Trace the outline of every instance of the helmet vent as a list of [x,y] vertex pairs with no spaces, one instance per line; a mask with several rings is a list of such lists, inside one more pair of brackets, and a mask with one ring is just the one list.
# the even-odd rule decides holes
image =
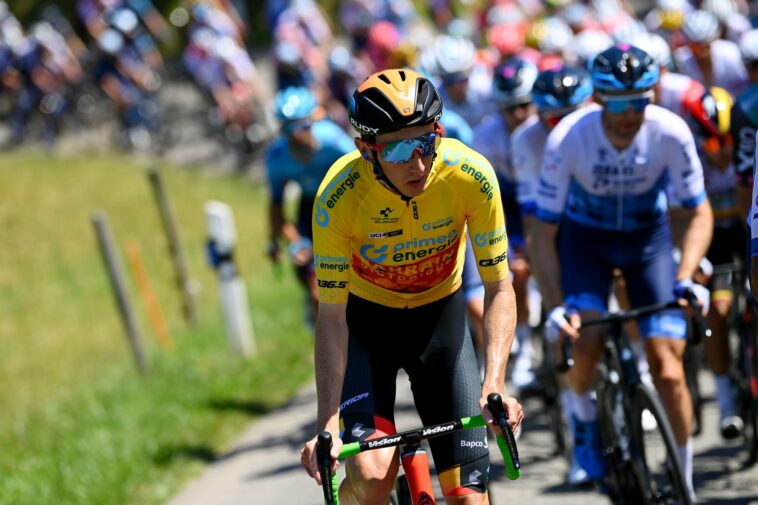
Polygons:
[[389,78],[384,74],[381,74],[377,77],[381,80],[387,84],[390,84],[391,82]]
[[401,80],[405,81],[406,79],[406,75],[404,71],[402,70],[401,70],[398,72],[401,79]]

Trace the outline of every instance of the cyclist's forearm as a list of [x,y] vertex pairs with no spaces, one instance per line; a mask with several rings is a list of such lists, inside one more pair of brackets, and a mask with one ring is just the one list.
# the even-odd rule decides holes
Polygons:
[[275,241],[281,236],[284,223],[284,217],[282,207],[280,204],[272,203],[269,208],[269,212],[270,240]]
[[339,426],[339,404],[347,360],[348,332],[346,320],[338,321],[320,314],[316,324],[315,351],[316,380],[318,403],[317,426],[318,431],[326,429],[330,431],[337,431]]
[[706,253],[711,242],[713,230],[713,216],[711,207],[708,201],[706,200],[691,211],[691,216],[687,227],[684,234],[682,245],[682,257],[677,275],[677,279],[692,278],[697,270],[700,261]]
[[490,391],[503,391],[506,369],[510,351],[514,336],[516,323],[516,306],[514,290],[510,281],[504,281],[497,283],[485,283],[484,327],[485,341],[485,368],[484,389]]
[[532,265],[532,271],[537,281],[539,290],[543,299],[543,303],[548,311],[549,310],[563,303],[560,281],[560,270],[555,242],[557,233],[557,225],[535,219],[533,235],[533,247],[531,247],[530,257]]

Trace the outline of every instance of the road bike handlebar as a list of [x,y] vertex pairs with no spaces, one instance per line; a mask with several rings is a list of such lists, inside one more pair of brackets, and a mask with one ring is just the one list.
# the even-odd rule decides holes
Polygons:
[[[677,300],[673,300],[668,302],[650,305],[615,313],[602,317],[594,319],[582,321],[581,327],[585,327],[611,323],[621,323],[629,321],[651,313],[674,308],[681,308]],[[697,309],[697,297],[692,289],[687,289],[683,297],[693,309],[694,316],[705,337],[710,337],[712,333],[701,311]]]
[[[480,414],[428,427],[419,428],[381,437],[366,441],[353,442],[343,445],[339,455],[340,459],[350,457],[369,450],[406,445],[417,445],[424,440],[448,434],[457,431],[487,426],[486,422]],[[500,395],[496,393],[492,393],[487,397],[488,405],[505,436],[496,435],[496,440],[504,462],[507,479],[512,480],[518,479],[520,475],[520,463],[517,446],[512,429],[507,423],[507,414],[504,409]],[[339,505],[337,474],[331,471],[331,460],[330,453],[332,445],[332,435],[328,432],[319,432],[317,439],[317,458],[324,496],[325,505]]]
[[[652,313],[674,308],[680,308],[678,301],[673,300],[665,303],[656,304],[645,306],[635,309],[615,313],[599,318],[582,321],[581,326],[586,327],[612,323],[621,323],[638,318],[641,316]],[[711,337],[712,333],[701,311],[697,309],[697,297],[692,289],[688,289],[685,293],[684,298],[690,306],[694,308],[693,312],[698,327],[703,335],[707,337]],[[561,373],[565,373],[575,364],[571,352],[571,342],[565,337],[562,342],[561,350],[561,354],[556,365],[556,370]],[[699,342],[699,334],[695,340]]]

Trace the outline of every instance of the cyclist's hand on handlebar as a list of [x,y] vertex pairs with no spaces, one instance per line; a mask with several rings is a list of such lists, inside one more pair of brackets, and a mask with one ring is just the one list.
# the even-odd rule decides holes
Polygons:
[[689,305],[688,301],[691,292],[697,300],[697,305],[700,306],[704,315],[708,312],[710,301],[710,291],[703,285],[695,283],[690,278],[685,278],[677,281],[674,287],[674,295],[680,300],[680,305],[685,306]]
[[[301,450],[301,463],[310,477],[314,479],[320,487],[322,483],[318,465],[316,448],[318,435],[309,440]],[[332,433],[332,448],[330,454],[332,458],[332,466],[331,471],[336,472],[339,465],[338,457],[342,448],[343,443],[339,436],[339,432]]]
[[576,341],[579,337],[578,329],[581,324],[581,318],[577,312],[569,310],[562,306],[557,306],[551,310],[545,323],[545,335],[549,342],[559,342],[562,336],[567,336],[572,342]]
[[[523,410],[521,404],[514,398],[503,394],[501,395],[506,414],[507,414],[508,423],[511,427],[516,437],[520,431],[524,416]],[[482,396],[480,399],[480,406],[483,417],[489,427],[497,434],[503,436],[503,434],[487,404],[487,397],[490,393],[498,391],[483,390]]]
[[293,263],[298,266],[305,266],[313,259],[313,245],[310,239],[306,237],[301,237],[301,238],[290,243],[288,247],[288,254]]

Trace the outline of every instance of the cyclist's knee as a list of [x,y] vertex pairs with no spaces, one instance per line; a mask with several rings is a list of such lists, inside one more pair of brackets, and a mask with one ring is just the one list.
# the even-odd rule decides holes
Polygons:
[[663,389],[667,391],[675,392],[681,389],[686,389],[685,373],[681,357],[674,350],[665,348],[652,348],[648,346],[648,358],[651,374],[658,389]]
[[[397,475],[399,463],[396,449],[387,449],[366,452],[348,460],[346,470],[349,483],[349,493],[356,502],[362,504],[373,504],[378,497],[387,497],[391,491]],[[382,505],[384,501],[380,500],[375,503]]]

